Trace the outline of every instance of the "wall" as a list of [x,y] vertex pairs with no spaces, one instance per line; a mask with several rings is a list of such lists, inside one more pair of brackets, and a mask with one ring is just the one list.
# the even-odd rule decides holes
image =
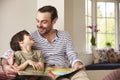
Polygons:
[[55,25],[54,26],[55,29],[64,30],[64,0],[37,0],[37,8],[39,8],[46,5],[51,5],[56,7],[58,12],[58,19]]
[[85,0],[38,0],[37,2],[37,6],[38,8],[44,5],[52,5],[56,7],[57,8],[59,17],[57,23],[54,28],[61,29],[59,30],[64,30],[69,32],[72,38],[75,49],[78,52],[83,52],[84,50],[84,53],[86,49],[85,44],[85,35],[86,37],[85,32],[85,8],[84,3],[85,5]]
[[85,51],[85,18],[84,19],[85,9],[84,5],[85,1],[83,0],[0,0],[0,38],[0,45],[1,45],[0,49],[0,53],[2,54],[7,50],[9,49],[9,44],[10,40],[14,33],[15,33],[21,30],[25,29],[29,31],[35,30],[36,28],[35,20],[36,12],[37,8],[41,7],[41,6],[50,4],[56,6],[58,10],[59,18],[57,24],[55,25],[55,29],[56,28],[67,31],[69,32],[72,38],[75,49],[77,52],[81,52]]
[[36,10],[37,6],[37,1],[35,0],[0,0],[0,46],[1,44],[0,49],[0,55],[4,53],[5,51],[9,49],[9,43],[11,38],[13,34],[21,30],[25,29],[29,31],[31,31],[35,29],[36,29],[35,20],[35,15],[37,8]]
[[85,5],[85,0],[65,0],[65,25],[64,23],[65,27],[64,27],[66,31],[67,31],[71,34],[73,41],[74,46],[76,51],[79,52],[85,52],[86,50],[86,46],[85,42],[86,44],[86,40],[85,37],[86,39],[85,30],[86,30],[85,23],[85,7],[84,3]]

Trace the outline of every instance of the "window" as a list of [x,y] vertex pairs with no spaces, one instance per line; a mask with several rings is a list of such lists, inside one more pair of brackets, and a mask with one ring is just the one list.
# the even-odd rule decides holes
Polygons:
[[[96,47],[98,48],[102,48],[106,47],[106,43],[109,42],[111,43],[113,49],[114,47],[117,51],[118,49],[118,45],[119,45],[118,41],[119,41],[118,35],[119,31],[118,28],[119,30],[119,22],[118,22],[120,18],[119,9],[120,7],[118,7],[119,5],[117,1],[117,0],[116,1],[112,0],[114,1],[110,0],[86,0],[86,21],[86,26],[89,26],[96,25],[98,30],[99,30],[96,35],[95,37],[96,41]],[[91,36],[90,28],[89,30],[87,27],[86,32],[86,47],[87,49],[90,48],[91,44],[90,42]],[[91,11],[88,11],[87,9],[89,9],[89,7]],[[91,18],[89,14],[91,13]],[[90,5],[92,6],[89,6]]]
[[[86,11],[85,15],[86,25],[87,26],[91,25],[92,21],[91,23],[92,17],[92,7],[91,0],[86,0],[86,6],[85,4],[86,10],[84,11]],[[90,44],[91,32],[90,30],[86,28],[86,34],[87,32],[86,39],[87,45],[86,43],[87,48],[90,48]]]
[[112,47],[115,47],[115,4],[112,2],[97,2],[97,18],[96,16],[97,20],[97,26],[99,30],[100,28],[100,30],[97,34],[97,44],[98,42],[97,46],[100,48],[102,48],[106,46],[106,44],[104,43],[109,42],[111,43]]

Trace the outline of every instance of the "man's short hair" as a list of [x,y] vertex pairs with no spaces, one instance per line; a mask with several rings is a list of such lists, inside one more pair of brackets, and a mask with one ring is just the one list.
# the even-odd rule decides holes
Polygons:
[[44,12],[48,12],[51,13],[51,20],[56,19],[54,18],[58,18],[57,9],[55,7],[48,5],[46,6],[44,6],[38,9],[38,11],[44,13]]

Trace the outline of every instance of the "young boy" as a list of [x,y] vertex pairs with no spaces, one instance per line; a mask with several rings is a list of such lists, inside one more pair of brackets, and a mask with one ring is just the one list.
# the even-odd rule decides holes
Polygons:
[[13,50],[15,51],[14,56],[15,56],[14,58],[14,62],[13,64],[15,69],[19,70],[17,71],[21,71],[25,70],[23,71],[36,70],[44,70],[44,60],[42,54],[41,55],[40,51],[36,50],[32,50],[32,46],[34,45],[34,40],[33,42],[32,38],[29,33],[25,30],[24,30],[22,31],[21,31],[15,34],[12,38],[10,42],[10,45],[12,49]]

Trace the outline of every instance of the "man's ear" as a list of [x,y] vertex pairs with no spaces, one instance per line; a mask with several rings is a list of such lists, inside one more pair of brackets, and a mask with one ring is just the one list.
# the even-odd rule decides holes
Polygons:
[[53,18],[52,24],[55,24],[57,20],[57,18],[55,18],[54,20]]

